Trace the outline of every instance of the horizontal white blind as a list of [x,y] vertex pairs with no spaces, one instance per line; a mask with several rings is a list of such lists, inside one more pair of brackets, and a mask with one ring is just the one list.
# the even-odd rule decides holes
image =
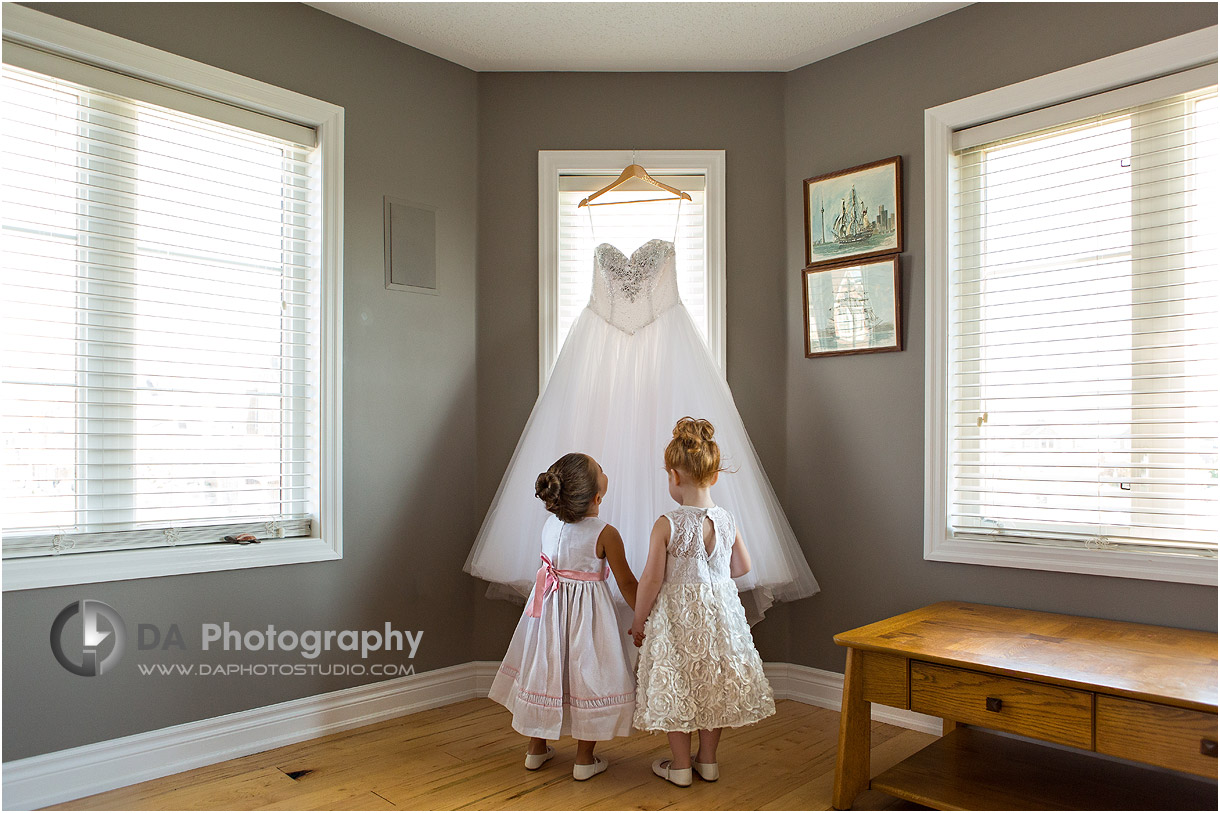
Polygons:
[[[709,320],[708,275],[706,247],[705,180],[703,176],[663,176],[656,179],[691,195],[692,201],[682,201],[680,210],[675,200],[577,208],[580,201],[614,180],[616,176],[565,176],[561,179],[559,195],[559,252],[558,353],[571,327],[589,300],[591,294],[594,247],[606,241],[628,254],[649,240],[658,238],[675,242],[679,294],[702,337],[707,341]],[[625,186],[598,197],[597,202],[632,201],[668,194]]]
[[0,315],[3,319],[3,476],[4,556],[29,556],[92,550],[215,542],[227,534],[252,533],[259,537],[308,535],[318,485],[312,428],[317,420],[318,177],[313,137],[301,144],[5,64],[3,154],[5,177]]
[[317,134],[312,128],[259,112],[124,74],[6,40],[3,44],[3,59],[6,64],[127,99],[164,107],[302,145],[314,146]]
[[1220,280],[1217,275],[1220,180],[1216,90],[1213,86],[956,151],[951,202],[951,531],[959,538],[1214,555],[1220,533],[1220,483],[1217,479],[1220,417]]
[[1151,103],[1183,93],[1187,93],[1217,84],[1217,63],[1213,63],[1088,96],[956,131],[952,134],[952,148],[957,151],[1025,135],[1061,125],[1082,121],[1092,117]]

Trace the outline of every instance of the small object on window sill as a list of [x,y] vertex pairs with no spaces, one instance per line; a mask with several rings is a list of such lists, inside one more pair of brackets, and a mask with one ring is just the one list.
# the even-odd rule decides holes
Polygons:
[[258,538],[251,534],[241,534],[236,536],[232,535],[223,537],[224,542],[246,545],[261,542]]

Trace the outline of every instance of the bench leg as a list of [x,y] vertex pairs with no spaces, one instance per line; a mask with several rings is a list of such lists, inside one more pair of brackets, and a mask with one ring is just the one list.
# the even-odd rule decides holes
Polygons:
[[850,808],[857,796],[869,787],[870,775],[870,714],[871,704],[863,699],[863,651],[849,647],[847,654],[841,713],[838,751],[832,804],[835,809],[844,810]]

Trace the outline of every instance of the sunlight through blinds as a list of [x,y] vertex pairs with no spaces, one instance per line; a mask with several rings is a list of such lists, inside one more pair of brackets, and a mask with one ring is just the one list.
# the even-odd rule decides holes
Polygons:
[[4,132],[3,277],[0,288],[3,328],[3,550],[6,557],[214,542],[229,534],[284,537],[308,535],[316,488],[317,358],[319,252],[318,175],[313,133],[272,120],[263,131],[303,134],[301,143],[5,64],[4,69]]
[[1218,464],[1220,309],[1217,238],[1220,215],[1220,174],[1217,156],[1217,101],[1213,68],[1209,86],[959,149],[955,154],[951,226],[951,529],[958,538],[1214,556],[1220,531]]

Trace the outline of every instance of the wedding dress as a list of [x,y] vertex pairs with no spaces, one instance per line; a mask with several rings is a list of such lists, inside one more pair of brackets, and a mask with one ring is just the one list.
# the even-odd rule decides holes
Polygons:
[[600,517],[619,529],[633,573],[640,574],[646,561],[651,529],[658,517],[676,507],[668,492],[662,454],[677,419],[687,415],[711,421],[726,469],[711,492],[714,502],[734,514],[753,563],[752,572],[735,580],[750,624],[757,622],[773,601],[789,601],[813,595],[819,588],[750,441],[727,383],[678,295],[674,242],[653,238],[627,255],[607,242],[595,247],[592,297],[570,330],[546,387],[537,400],[463,569],[492,584],[487,595],[523,601],[533,587],[538,567],[538,538],[549,515],[534,494],[535,478],[566,452],[580,451],[598,460],[609,479],[609,488],[600,508]]

